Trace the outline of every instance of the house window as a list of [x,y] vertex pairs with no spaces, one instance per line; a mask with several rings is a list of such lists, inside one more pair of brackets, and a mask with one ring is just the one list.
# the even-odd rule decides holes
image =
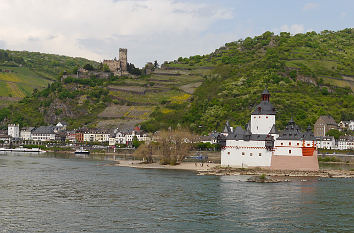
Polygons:
[[310,146],[310,144],[307,144],[307,146]]
[[230,152],[228,152],[228,155],[230,155]]
[[299,143],[296,144],[299,146]]
[[289,154],[291,154],[291,150],[289,150]]
[[283,145],[283,143],[280,144]]
[[250,156],[253,156],[253,153],[250,153]]
[[242,152],[242,155],[245,155],[245,152]]
[[268,119],[268,116],[266,116],[266,119]]
[[260,156],[263,154],[259,153],[259,157]]
[[291,145],[291,142],[289,142],[289,145]]

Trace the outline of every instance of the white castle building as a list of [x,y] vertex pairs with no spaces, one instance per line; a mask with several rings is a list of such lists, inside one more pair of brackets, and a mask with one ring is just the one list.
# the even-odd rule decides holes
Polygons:
[[233,167],[257,167],[268,168],[276,170],[319,170],[318,166],[316,145],[316,141],[310,127],[303,133],[291,118],[284,131],[278,133],[275,126],[275,120],[276,112],[274,107],[270,102],[270,93],[265,89],[262,94],[261,102],[252,113],[250,121],[245,130],[241,126],[232,131],[227,122],[228,133],[221,154],[221,165]]

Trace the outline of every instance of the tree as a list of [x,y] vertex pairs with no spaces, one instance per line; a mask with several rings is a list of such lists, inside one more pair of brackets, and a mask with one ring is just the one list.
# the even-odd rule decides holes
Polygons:
[[159,65],[156,59],[154,62],[154,69],[160,68],[159,67]]
[[110,72],[110,70],[107,64],[103,64],[102,69],[103,72]]
[[136,136],[134,136],[133,139],[132,143],[133,147],[137,148],[141,146],[140,145],[144,143],[144,142],[138,140]]
[[148,163],[152,163],[153,161],[153,153],[155,149],[154,144],[152,143],[148,143],[140,145],[134,153],[134,155],[138,157],[143,158],[144,162]]
[[332,136],[337,140],[338,140],[340,136],[345,135],[345,133],[335,129],[333,129],[329,130],[326,134],[328,136]]
[[160,164],[167,164],[174,165],[183,161],[183,160],[188,154],[193,147],[194,142],[195,142],[197,137],[186,130],[182,129],[176,130],[168,130],[160,131],[157,138],[157,143],[156,152],[160,159]]
[[85,64],[83,68],[86,70],[92,71],[93,69],[94,71],[94,67],[90,64]]

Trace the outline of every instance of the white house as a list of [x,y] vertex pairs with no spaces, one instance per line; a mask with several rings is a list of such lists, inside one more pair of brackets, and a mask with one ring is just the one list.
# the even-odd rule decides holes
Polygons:
[[354,149],[354,136],[340,136],[338,142],[338,149],[341,150],[347,150]]
[[19,124],[9,124],[8,127],[8,135],[12,137],[13,138],[18,138],[20,137],[20,133]]
[[315,139],[310,127],[304,134],[291,118],[285,129],[278,134],[275,125],[276,110],[270,102],[270,94],[266,89],[261,96],[261,102],[252,113],[250,121],[245,130],[241,127],[237,127],[234,131],[228,130],[230,132],[226,138],[224,146],[221,152],[221,166],[246,167],[259,167],[283,170],[319,170],[318,164]]
[[31,140],[32,140],[32,132],[34,129],[34,127],[25,127],[27,128],[22,128],[20,132],[20,137],[21,139],[26,141]]
[[133,142],[134,138],[135,138],[139,141],[149,141],[151,140],[149,136],[141,130],[139,129],[141,128],[137,127],[132,130],[118,130],[118,129],[115,131],[116,133],[114,138],[110,138],[110,144],[108,145],[123,144],[129,144]]
[[326,149],[336,149],[337,145],[336,147],[335,138],[332,136],[327,136],[323,137],[316,137],[316,144],[317,148]]
[[89,130],[83,133],[83,141],[86,142],[109,142],[110,134],[107,132],[95,130]]
[[32,140],[37,141],[55,141],[56,139],[56,135],[53,129],[53,126],[41,126],[32,131]]
[[354,131],[354,120],[351,120],[349,124],[349,128],[348,126],[349,130],[350,130]]

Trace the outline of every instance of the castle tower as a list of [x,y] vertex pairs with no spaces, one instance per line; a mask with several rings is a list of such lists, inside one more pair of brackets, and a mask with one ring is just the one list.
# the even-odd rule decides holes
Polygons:
[[127,49],[121,48],[119,50],[119,59],[121,66],[121,71],[123,72],[127,71]]
[[251,116],[251,133],[254,134],[269,134],[271,130],[275,124],[275,116],[276,114],[275,109],[271,103],[270,102],[270,95],[267,89],[266,89],[262,92],[261,97],[261,104],[257,105]]
[[9,124],[8,127],[8,135],[14,138],[19,138],[20,136],[19,124]]

